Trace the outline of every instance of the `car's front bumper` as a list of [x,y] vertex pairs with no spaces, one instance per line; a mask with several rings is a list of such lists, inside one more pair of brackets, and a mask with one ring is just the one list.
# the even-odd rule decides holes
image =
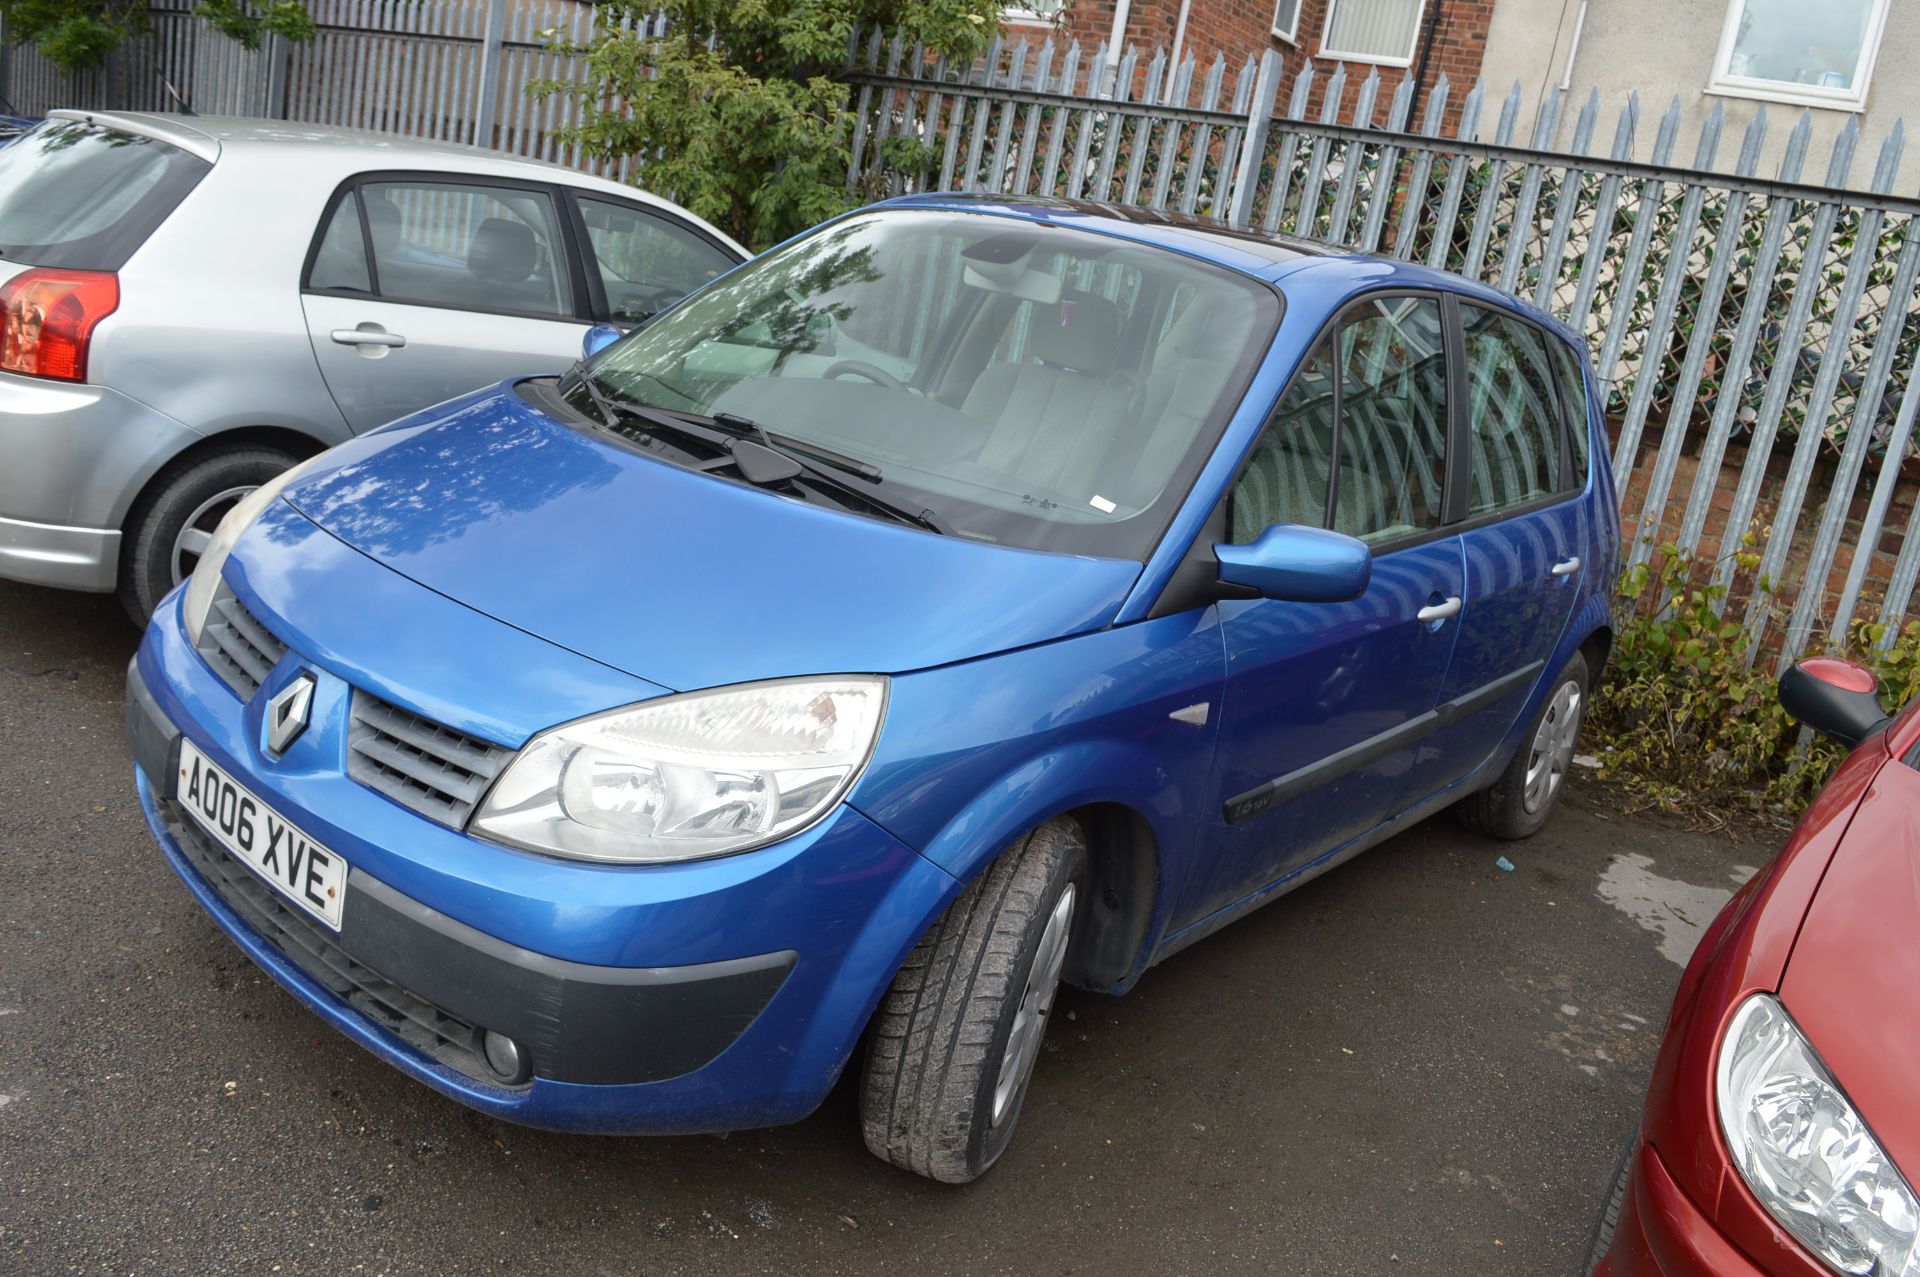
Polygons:
[[[553,1129],[640,1133],[732,1129],[798,1120],[824,1097],[846,1062],[872,1009],[923,926],[958,889],[951,878],[848,808],[781,847],[690,866],[614,868],[558,861],[475,841],[410,813],[342,774],[290,784],[253,756],[248,712],[184,640],[176,596],[164,604],[129,672],[127,723],[142,804],[169,863],[212,917],[257,964],[331,1024],[410,1075],[463,1102],[505,1119]],[[256,875],[217,847],[171,798],[182,731],[197,747],[352,865],[341,931],[334,933],[283,905]],[[427,860],[454,841],[469,870],[460,893],[444,899],[401,890],[412,848]],[[510,1035],[532,1056],[532,1078],[511,1086],[487,1075],[474,1040],[486,1028]]]
[[1780,1277],[1760,1267],[1728,1239],[1673,1178],[1654,1147],[1642,1139],[1633,1158],[1630,1179],[1610,1248],[1591,1277]]
[[0,372],[0,578],[71,589],[106,591],[115,588],[122,522],[137,493],[165,461],[201,438],[185,425],[107,386],[72,384]]

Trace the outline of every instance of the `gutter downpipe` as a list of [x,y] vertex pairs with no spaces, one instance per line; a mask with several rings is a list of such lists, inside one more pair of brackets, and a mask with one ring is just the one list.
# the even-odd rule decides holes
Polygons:
[[1432,50],[1445,0],[1432,0],[1432,5],[1428,18],[1414,75],[1414,84],[1404,127],[1410,132],[1417,131],[1419,126],[1421,99],[1426,89],[1426,78],[1430,65]]
[[1117,96],[1117,74],[1121,58],[1132,0],[1116,0],[1111,34],[1108,42],[1107,63],[1104,76],[1107,82],[1109,96]]
[[1182,0],[1172,44],[1171,58],[1167,66],[1164,102],[1169,105],[1173,105],[1174,88],[1180,63],[1192,0]]

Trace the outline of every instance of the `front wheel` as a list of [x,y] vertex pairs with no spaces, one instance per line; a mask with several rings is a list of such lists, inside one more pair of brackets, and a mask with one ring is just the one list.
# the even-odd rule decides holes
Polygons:
[[1560,671],[1509,765],[1491,786],[1465,798],[1457,808],[1465,823],[1482,833],[1505,840],[1526,839],[1543,827],[1565,783],[1584,718],[1590,678],[1584,657],[1576,652]]
[[909,956],[880,1005],[862,1078],[861,1115],[865,1140],[872,1153],[902,1168],[941,1182],[966,1183],[987,1172],[1009,1144],[1037,1058],[1085,890],[1086,841],[1077,822],[1062,818],[1041,826],[1011,845],[947,910]]

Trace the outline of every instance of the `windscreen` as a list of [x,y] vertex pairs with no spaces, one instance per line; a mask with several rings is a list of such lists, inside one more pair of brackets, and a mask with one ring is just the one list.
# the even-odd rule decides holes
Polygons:
[[202,160],[156,139],[77,121],[52,120],[0,148],[0,258],[33,266],[105,271],[119,270],[211,167]]
[[741,267],[603,354],[591,368],[597,384],[627,400],[684,413],[746,417],[771,432],[865,462],[963,536],[1038,549],[1142,559],[1150,553],[1232,412],[1279,319],[1279,297],[1253,279],[1181,254],[1117,237],[984,214],[886,209],[845,219]]

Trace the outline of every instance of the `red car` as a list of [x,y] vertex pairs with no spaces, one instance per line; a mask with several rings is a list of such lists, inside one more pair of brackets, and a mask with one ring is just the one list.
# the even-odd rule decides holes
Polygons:
[[1704,935],[1681,981],[1652,1077],[1641,1126],[1620,1168],[1593,1245],[1594,1277],[1823,1277],[1830,1273],[1920,1277],[1920,1096],[1920,700],[1889,721],[1881,711],[1871,673],[1843,661],[1805,661],[1781,677],[1782,704],[1799,720],[1854,748],[1805,815],[1779,857],[1738,892]]

